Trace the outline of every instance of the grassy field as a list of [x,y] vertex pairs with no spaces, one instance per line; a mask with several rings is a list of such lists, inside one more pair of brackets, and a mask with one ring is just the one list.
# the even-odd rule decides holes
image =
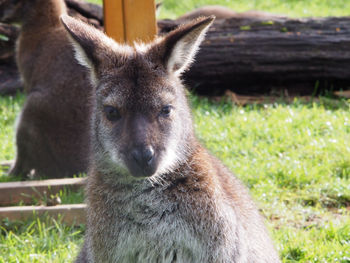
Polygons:
[[[321,98],[317,102],[303,103],[297,100],[291,104],[280,103],[239,107],[228,101],[214,102],[191,95],[198,138],[218,157],[249,187],[252,195],[264,215],[283,262],[332,262],[350,263],[350,101]],[[15,262],[72,262],[83,240],[84,226],[69,227],[48,218],[25,222],[11,222],[5,221],[0,224],[0,263]],[[256,9],[296,16],[350,15],[350,1],[297,1],[293,0],[241,1],[205,1],[164,0],[161,17],[174,17],[202,4],[220,4],[229,6],[238,11]],[[15,155],[14,142],[14,124],[25,99],[25,95],[19,94],[14,97],[0,97],[0,161],[13,159]],[[81,194],[61,193],[60,197],[64,203],[80,202],[82,198]],[[0,181],[10,181],[4,171],[0,171]]]
[[[325,98],[316,103],[270,104],[241,107],[234,105],[229,101],[213,102],[193,96],[192,101],[197,132],[200,139],[214,154],[221,158],[230,169],[249,187],[253,196],[267,219],[267,223],[284,262],[350,262],[350,122],[349,101],[335,101]],[[30,222],[18,223],[3,222],[0,229],[0,262],[68,262],[73,258],[81,243],[84,230],[83,226],[72,228],[48,219]],[[13,98],[0,98],[0,118],[1,135],[1,159],[10,159],[14,157],[13,138],[13,124],[24,99],[23,94]],[[68,198],[66,202],[70,203],[81,200],[81,196]],[[6,182],[7,178],[3,173],[2,180]]]
[[[247,0],[243,1],[223,0],[156,0],[156,2],[163,2],[159,17],[162,18],[171,18],[173,19],[195,8],[205,5],[221,5],[226,6],[238,12],[241,12],[249,10],[258,10],[280,14],[284,14],[293,17],[327,16],[350,16],[350,1],[344,0],[331,0],[333,1],[325,0]],[[103,0],[88,0],[91,2],[101,4]]]

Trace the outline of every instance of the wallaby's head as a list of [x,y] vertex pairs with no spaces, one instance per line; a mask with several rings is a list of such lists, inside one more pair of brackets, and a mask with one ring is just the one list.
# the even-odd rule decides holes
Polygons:
[[71,36],[78,62],[90,69],[92,82],[95,88],[95,95],[93,117],[93,129],[94,159],[104,163],[104,168],[113,169],[117,169],[137,177],[142,177],[162,174],[171,171],[178,164],[184,161],[191,150],[191,145],[194,139],[191,115],[184,88],[179,78],[180,74],[188,68],[204,36],[214,17],[201,18],[179,28],[148,45],[123,46],[118,44],[99,31],[82,22],[67,16],[62,16],[61,20]]

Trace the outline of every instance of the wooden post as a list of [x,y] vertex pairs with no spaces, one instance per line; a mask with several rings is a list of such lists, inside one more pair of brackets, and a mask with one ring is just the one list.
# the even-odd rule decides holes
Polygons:
[[154,0],[104,0],[104,22],[106,33],[118,42],[132,44],[136,41],[148,42],[154,39],[157,32],[156,29],[155,6]]
[[107,34],[108,35],[118,42],[123,43],[125,42],[124,22],[123,9],[123,0],[104,0],[103,2],[104,24],[105,30]]

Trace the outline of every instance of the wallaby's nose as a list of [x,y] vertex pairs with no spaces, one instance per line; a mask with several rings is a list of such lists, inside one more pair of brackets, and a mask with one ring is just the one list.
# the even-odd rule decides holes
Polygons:
[[139,166],[143,169],[146,168],[151,165],[154,155],[154,150],[152,146],[148,146],[144,147],[139,147],[132,150],[131,154],[134,159]]

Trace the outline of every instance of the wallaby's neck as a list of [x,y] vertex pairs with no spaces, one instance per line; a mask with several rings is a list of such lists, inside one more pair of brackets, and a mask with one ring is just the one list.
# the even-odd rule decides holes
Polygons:
[[192,146],[193,146],[192,150],[185,161],[179,164],[179,166],[173,171],[168,175],[164,175],[169,178],[170,183],[175,183],[172,181],[176,181],[182,178],[186,179],[187,178],[191,180],[196,180],[200,177],[203,178],[212,173],[210,171],[213,169],[210,156],[205,148],[200,145],[200,143],[196,141]]
[[45,29],[49,29],[56,26],[60,25],[60,16],[66,13],[66,6],[63,0],[35,0],[33,1],[28,1],[26,10],[24,11],[22,23],[22,32],[33,31],[37,30],[40,31]]

